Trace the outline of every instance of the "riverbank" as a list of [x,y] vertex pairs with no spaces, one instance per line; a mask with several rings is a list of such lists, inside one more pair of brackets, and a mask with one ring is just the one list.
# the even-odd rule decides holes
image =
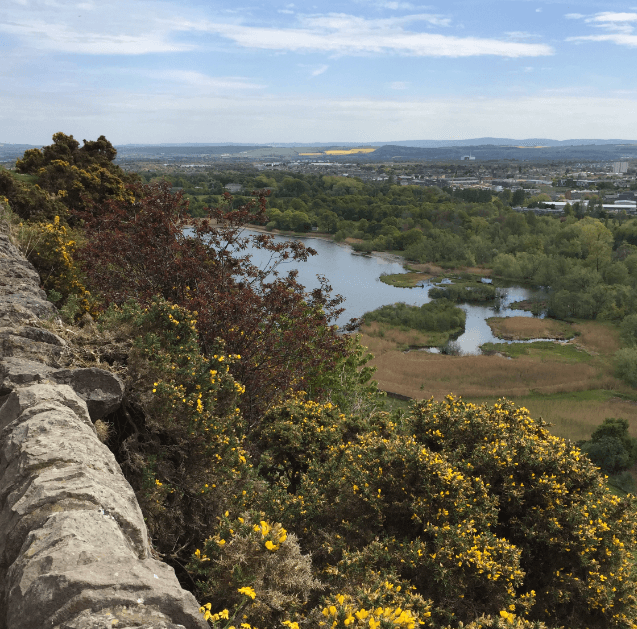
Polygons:
[[[618,332],[612,324],[591,321],[576,323],[557,322],[543,325],[568,325],[576,335],[565,346],[558,343],[533,343],[526,347],[510,346],[494,336],[487,320],[497,314],[488,306],[462,305],[467,313],[466,332],[457,342],[462,344],[462,351],[477,353],[480,345],[490,341],[500,350],[491,355],[448,356],[409,349],[428,344],[430,340],[403,330],[381,336],[380,330],[362,328],[362,341],[375,356],[372,364],[379,368],[375,376],[383,390],[416,399],[433,397],[440,399],[452,392],[472,401],[494,401],[500,397],[507,397],[532,409],[535,414],[554,424],[553,433],[572,439],[588,438],[592,429],[607,417],[624,417],[629,420],[632,434],[637,437],[637,415],[630,399],[636,393],[613,377],[612,355],[620,346]],[[315,239],[306,243],[322,252],[300,266],[300,281],[311,288],[316,274],[326,275],[336,291],[348,296],[348,312],[343,324],[352,316],[359,316],[384,304],[402,301],[420,305],[426,301],[426,290],[397,288],[378,281],[383,269],[399,277],[405,261],[392,253],[382,252],[371,255],[351,255],[348,241],[337,243],[339,247],[332,247],[333,238],[318,233],[304,234],[269,232],[263,227],[260,231],[283,238],[295,236]],[[510,315],[533,322],[548,321],[531,317],[526,313],[510,310],[506,304],[524,299],[532,300],[529,289],[514,286],[506,289],[506,298],[501,300],[497,319]],[[408,265],[411,271],[439,276],[451,272],[435,265]],[[515,331],[519,338],[551,338],[545,331],[535,330],[526,334],[520,327]],[[401,261],[400,266],[386,267],[382,261]],[[464,269],[465,273],[480,271],[487,277],[488,269]],[[544,324],[519,322],[518,326],[534,326]],[[588,401],[590,395],[597,396],[589,410]],[[566,399],[574,399],[571,412]],[[616,399],[629,401],[619,404]]]
[[541,417],[552,424],[551,433],[573,440],[589,438],[593,429],[608,417],[622,417],[629,421],[631,435],[637,437],[637,392],[613,376],[613,355],[621,346],[617,327],[607,322],[583,321],[569,325],[575,335],[568,343],[544,342],[525,344],[502,344],[498,346],[501,351],[492,355],[450,356],[420,351],[405,352],[376,337],[364,333],[360,341],[375,356],[370,364],[377,368],[375,378],[383,390],[413,399],[442,398],[449,393],[462,396],[466,401],[492,403],[502,396],[530,409],[533,417]]

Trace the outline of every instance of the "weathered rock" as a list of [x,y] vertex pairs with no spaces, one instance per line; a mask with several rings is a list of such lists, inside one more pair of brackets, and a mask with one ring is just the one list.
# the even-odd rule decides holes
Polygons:
[[171,567],[152,558],[143,517],[135,496],[112,453],[98,439],[92,421],[113,411],[121,402],[124,388],[120,378],[100,369],[56,369],[55,364],[67,345],[59,336],[37,327],[37,318],[55,316],[56,310],[40,289],[38,274],[4,235],[0,234],[0,449],[0,629],[109,629],[113,627],[147,629],[203,629],[207,626],[192,595],[181,588]]
[[120,406],[124,393],[124,384],[120,378],[108,371],[96,368],[70,369],[56,369],[39,362],[28,359],[13,357],[6,357],[0,360],[0,395],[8,394],[17,387],[31,383],[39,383],[52,382],[69,385],[87,404],[90,417],[94,421],[102,418],[115,410]]
[[116,410],[121,404],[125,388],[121,379],[113,373],[97,368],[85,368],[72,370],[59,370],[50,374],[50,379],[60,383],[70,385],[73,389],[87,404],[89,413],[93,421],[101,418]]
[[172,569],[161,562],[152,559],[138,560],[127,545],[126,540],[112,516],[95,511],[72,511],[52,515],[43,527],[32,531],[25,542],[20,556],[7,572],[7,579],[10,585],[7,610],[7,625],[12,629],[36,629],[61,623],[76,616],[79,609],[100,609],[108,605],[146,605],[164,614],[174,622],[190,627],[206,627],[194,598],[180,588]]
[[38,321],[38,317],[27,307],[18,303],[12,303],[0,298],[0,326],[5,327],[28,323],[34,323]]
[[85,404],[67,384],[36,384],[12,391],[0,411],[0,573],[6,571],[4,604],[0,603],[0,627],[8,629],[27,629],[54,626],[74,617],[83,609],[95,610],[114,605],[144,605],[163,614],[173,622],[189,627],[205,627],[194,597],[181,589],[171,568],[151,558],[144,520],[132,489],[124,478],[112,453],[97,439]]
[[42,363],[26,359],[15,357],[8,357],[0,360],[0,395],[4,395],[9,393],[19,386],[31,383],[44,382],[55,369]]
[[27,326],[12,328],[0,328],[0,358],[17,356],[52,366],[56,366],[63,351],[66,346],[66,342],[58,336],[44,329]]
[[0,409],[0,430],[5,429],[8,425],[19,417],[24,421],[34,412],[39,412],[38,406],[45,403],[52,404],[58,404],[71,410],[73,414],[89,427],[94,430],[85,402],[79,398],[68,385],[37,384],[24,388],[19,388],[11,394]]
[[174,623],[163,614],[142,604],[138,604],[134,606],[115,606],[96,613],[85,610],[75,618],[58,625],[52,629],[112,629],[116,628],[131,629],[184,629],[184,625]]

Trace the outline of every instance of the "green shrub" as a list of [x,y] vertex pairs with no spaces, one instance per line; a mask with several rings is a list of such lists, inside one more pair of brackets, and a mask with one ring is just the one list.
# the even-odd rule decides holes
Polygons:
[[383,306],[373,311],[363,314],[365,323],[370,323],[375,321],[398,327],[402,326],[424,332],[431,332],[460,331],[464,330],[466,318],[466,313],[451,302],[443,299],[443,300],[427,303],[420,306],[409,306],[402,302]]
[[615,375],[628,384],[633,387],[637,387],[637,348],[631,347],[629,348],[623,348],[617,351],[614,356],[615,368]]
[[595,465],[599,466],[602,471],[608,474],[615,474],[629,467],[637,458],[637,439],[630,437],[628,433],[629,424],[626,419],[606,418],[603,423],[594,430],[589,441],[580,442],[581,447]]
[[495,299],[497,295],[496,289],[492,284],[478,283],[468,285],[458,285],[452,284],[441,287],[433,287],[429,289],[428,295],[433,299],[445,299],[454,302],[477,302],[490,301]]
[[209,348],[210,356],[204,356],[199,347],[195,314],[157,297],[146,309],[130,301],[121,308],[111,307],[102,321],[106,327],[128,326],[136,336],[128,362],[128,384],[135,393],[129,398],[128,428],[121,437],[116,452],[127,476],[135,490],[156,549],[185,566],[198,541],[209,536],[216,525],[216,519],[227,509],[243,511],[252,495],[254,474],[244,447],[245,424],[236,403],[245,388],[230,375],[230,364],[239,357],[227,354],[221,341]]
[[631,462],[630,455],[619,438],[608,436],[604,436],[599,439],[582,444],[582,451],[587,454],[591,461],[604,472],[610,474],[615,474],[627,468]]

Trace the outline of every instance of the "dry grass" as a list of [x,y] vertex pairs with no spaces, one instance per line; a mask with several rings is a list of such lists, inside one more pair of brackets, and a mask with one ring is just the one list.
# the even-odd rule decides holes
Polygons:
[[[637,402],[620,398],[622,394],[634,395],[634,391],[612,376],[611,361],[612,355],[620,346],[617,329],[610,324],[598,322],[584,322],[570,326],[581,335],[570,341],[582,350],[582,360],[563,362],[569,357],[562,356],[568,346],[558,346],[555,351],[530,349],[530,353],[511,360],[501,356],[469,356],[453,357],[414,351],[407,353],[398,352],[390,341],[364,335],[361,341],[376,355],[372,363],[378,368],[375,377],[382,389],[416,399],[432,397],[439,400],[451,391],[469,401],[493,403],[498,398],[505,397],[529,409],[532,417],[544,419],[553,424],[552,433],[571,440],[588,439],[593,431],[606,417],[621,417],[628,420],[631,434],[637,438]],[[526,322],[539,322],[534,319],[523,318]]]
[[562,437],[577,440],[590,438],[592,431],[608,417],[620,417],[628,420],[631,435],[637,437],[637,402],[614,397],[607,400],[593,401],[589,400],[547,399],[533,399],[527,400],[523,403],[529,410],[532,417],[542,417],[553,424],[552,433]]
[[422,347],[444,343],[447,337],[445,333],[424,333],[417,330],[406,330],[382,324],[378,322],[373,322],[361,326],[360,331],[364,335],[366,347],[376,356],[381,356],[388,352],[396,352],[402,355],[402,351],[409,347]]
[[509,340],[524,340],[545,338],[546,339],[566,339],[571,338],[576,334],[570,324],[564,322],[546,318],[540,319],[519,316],[505,318],[493,317],[486,320],[496,337]]
[[580,334],[579,338],[576,340],[576,344],[580,345],[586,349],[590,354],[598,354],[608,356],[613,354],[621,347],[618,330],[608,323],[592,321],[575,324],[573,324],[573,329]]
[[[505,397],[529,395],[533,391],[545,394],[570,391],[577,391],[613,387],[617,382],[610,376],[600,376],[599,370],[592,364],[581,363],[571,364],[566,369],[564,363],[540,361],[531,356],[510,360],[500,356],[465,356],[457,357],[418,352],[403,353],[391,350],[386,346],[377,348],[385,351],[377,352],[371,364],[377,367],[375,377],[382,389],[414,398],[433,397],[440,399],[450,392],[467,397],[501,396]],[[362,343],[369,347],[371,338],[363,336]]]

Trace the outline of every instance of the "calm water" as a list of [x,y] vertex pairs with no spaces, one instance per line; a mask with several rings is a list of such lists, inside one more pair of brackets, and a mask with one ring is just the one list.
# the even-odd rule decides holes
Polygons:
[[[432,285],[427,282],[422,287],[398,288],[384,284],[379,278],[382,273],[405,273],[402,264],[387,260],[381,257],[355,254],[350,247],[330,241],[309,237],[298,239],[319,253],[304,262],[291,262],[280,265],[279,270],[282,275],[291,269],[299,269],[298,280],[308,289],[319,287],[316,275],[324,275],[332,286],[334,294],[341,294],[346,299],[342,305],[346,310],[335,323],[343,325],[353,318],[358,318],[366,312],[387,304],[402,302],[411,305],[421,305],[430,301],[428,290]],[[528,312],[512,310],[507,306],[516,301],[530,299],[537,291],[517,286],[501,289],[500,307],[497,312],[490,306],[463,304],[459,305],[467,314],[465,332],[456,340],[463,354],[480,354],[479,346],[486,342],[503,342],[494,337],[485,319],[492,316],[532,316]],[[263,268],[269,260],[269,254],[261,250],[251,250],[252,262]],[[290,240],[283,237],[274,237],[279,241]]]

